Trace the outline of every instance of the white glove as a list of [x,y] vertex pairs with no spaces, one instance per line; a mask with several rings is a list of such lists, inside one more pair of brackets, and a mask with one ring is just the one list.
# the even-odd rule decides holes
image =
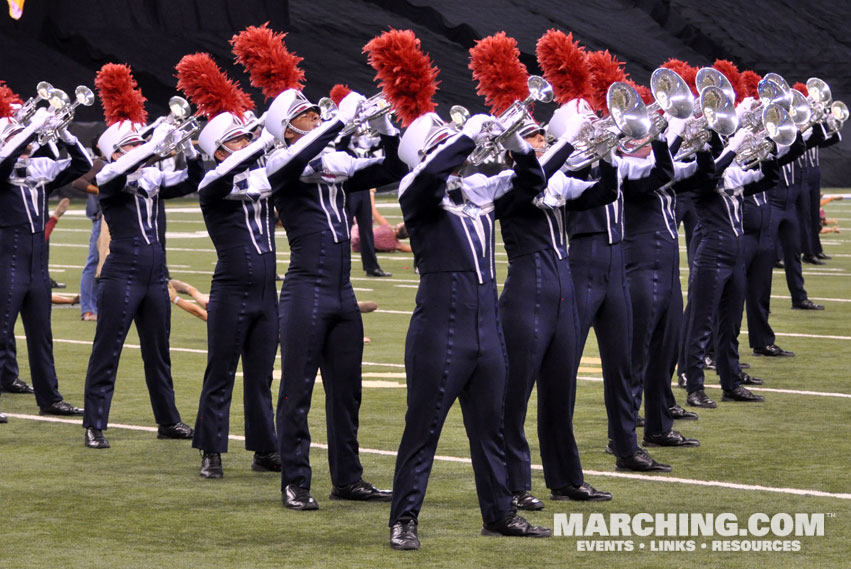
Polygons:
[[584,115],[580,114],[576,114],[565,123],[565,130],[560,137],[562,139],[567,141],[572,144],[576,141],[581,131],[586,127],[590,127],[590,123]]
[[739,129],[733,136],[728,139],[726,148],[733,152],[737,152],[742,143],[747,139],[752,136],[751,130],[746,129]]
[[48,111],[48,109],[44,107],[39,107],[36,111],[30,120],[29,125],[33,126],[37,129],[41,129],[48,121],[54,117],[52,113]]
[[668,122],[668,128],[666,132],[666,138],[669,143],[673,141],[677,137],[681,137],[687,123],[687,119],[680,119],[666,114],[665,116]]
[[375,130],[380,134],[393,136],[399,132],[392,123],[389,117],[390,113],[385,113],[385,114],[369,121],[369,126]]
[[258,139],[262,142],[264,148],[267,149],[274,147],[278,140],[264,127],[261,131],[260,135]]
[[361,104],[366,101],[366,98],[362,95],[354,91],[352,91],[342,99],[338,107],[337,117],[345,123],[351,123],[357,116],[358,111]]
[[[483,139],[491,135],[496,135],[502,132],[504,129],[494,117],[486,114],[477,114],[470,117],[466,122],[461,132],[470,138],[475,142],[478,143]],[[487,125],[489,130],[484,130]]]
[[155,128],[149,141],[151,143],[158,145],[164,141],[174,129],[174,125],[167,123],[162,123]]
[[78,142],[78,138],[71,133],[67,128],[64,128],[59,131],[59,137],[62,141],[64,143],[69,146],[75,146]]
[[531,147],[516,131],[513,135],[504,140],[502,144],[505,149],[513,153],[527,154],[531,152]]
[[189,160],[195,159],[199,154],[192,141],[191,138],[185,140],[181,145],[178,151],[183,153],[186,159]]

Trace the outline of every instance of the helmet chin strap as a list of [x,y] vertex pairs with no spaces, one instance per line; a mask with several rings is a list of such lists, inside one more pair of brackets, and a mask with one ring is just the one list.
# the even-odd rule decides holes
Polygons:
[[294,132],[301,135],[306,135],[310,133],[312,131],[308,130],[303,130],[296,127],[290,122],[287,122],[286,129],[292,130]]

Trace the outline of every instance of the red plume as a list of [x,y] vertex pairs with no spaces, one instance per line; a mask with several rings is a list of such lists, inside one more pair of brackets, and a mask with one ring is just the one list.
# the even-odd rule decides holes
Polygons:
[[340,84],[335,84],[331,89],[329,95],[333,102],[337,105],[339,105],[343,98],[351,92],[351,90],[348,85]]
[[23,102],[18,95],[13,92],[5,83],[4,81],[0,80],[0,118],[10,117],[14,114],[11,106],[14,104],[23,104]]
[[633,87],[638,93],[645,105],[649,105],[656,101],[653,95],[651,90],[647,87],[643,85],[640,85],[628,78],[625,82]]
[[241,117],[244,112],[254,108],[254,104],[248,95],[239,87],[237,83],[229,79],[225,73],[221,71],[210,55],[206,53],[197,53],[184,56],[175,67],[177,74],[177,88],[184,93],[198,108],[196,114],[205,116],[209,119],[223,112],[231,112]]
[[748,95],[747,90],[741,79],[741,74],[735,64],[727,60],[716,60],[712,67],[725,75],[732,85],[736,95],[736,102],[740,102]]
[[608,89],[611,84],[618,81],[625,81],[627,76],[623,68],[624,64],[606,50],[587,53],[588,62],[591,72],[589,96],[589,103],[597,110],[607,116],[608,112],[606,100]]
[[283,91],[291,88],[300,90],[304,87],[305,73],[297,66],[304,59],[287,50],[283,40],[287,33],[275,32],[268,28],[268,21],[259,27],[251,26],[233,36],[230,42],[237,61],[249,72],[251,85],[261,89],[266,99],[275,97]]
[[588,66],[585,49],[573,40],[572,32],[566,35],[559,30],[549,29],[537,42],[536,51],[538,62],[543,72],[543,77],[552,85],[555,99],[561,105],[574,98],[587,98],[590,88],[591,72]]
[[147,113],[143,107],[147,99],[141,93],[128,65],[107,63],[98,72],[95,79],[95,85],[98,90],[103,108],[107,126],[126,120],[136,123],[147,123]]
[[696,74],[698,69],[681,60],[672,58],[662,64],[662,67],[672,70],[681,76],[689,86],[694,96],[698,95],[696,84]]
[[740,77],[744,88],[745,96],[749,96],[759,100],[759,98],[757,87],[762,78],[760,75],[750,70],[746,70],[741,73]]
[[377,71],[375,79],[379,80],[384,95],[394,108],[404,127],[408,125],[423,114],[433,111],[436,106],[432,99],[437,90],[438,81],[436,80],[439,70],[433,66],[430,56],[422,52],[420,41],[411,30],[399,30],[391,29],[372,39],[363,47],[363,53],[368,54],[368,62]]
[[528,82],[529,74],[525,66],[519,59],[520,53],[515,39],[507,36],[504,31],[480,40],[469,51],[471,58],[469,68],[473,73],[473,78],[478,81],[477,94],[485,96],[485,103],[494,115],[499,115],[518,100],[523,100],[529,95]]
[[795,89],[799,91],[806,97],[808,96],[808,90],[806,84],[805,84],[801,82],[797,82],[793,85],[793,89]]

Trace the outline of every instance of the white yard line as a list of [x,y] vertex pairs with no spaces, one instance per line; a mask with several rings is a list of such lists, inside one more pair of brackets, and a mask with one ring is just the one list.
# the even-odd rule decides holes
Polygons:
[[[605,471],[585,470],[584,474],[592,476],[629,479],[640,481],[673,484],[678,484],[731,489],[752,492],[763,492],[851,500],[851,493],[833,493],[812,489],[790,488],[743,484],[730,482],[673,477],[662,475],[652,475]],[[70,419],[11,413],[7,413],[8,417],[15,419],[30,420],[42,422],[75,425],[82,425],[82,419]],[[156,433],[158,427],[111,423],[109,428]],[[471,459],[463,457],[436,455],[435,461],[471,464]],[[358,452],[391,457],[395,457],[397,452],[380,449],[360,448]],[[313,442],[310,447],[327,450],[327,444]],[[228,439],[236,441],[244,441],[246,437],[237,435],[229,435]],[[544,470],[541,465],[533,464],[531,469],[538,470]]]

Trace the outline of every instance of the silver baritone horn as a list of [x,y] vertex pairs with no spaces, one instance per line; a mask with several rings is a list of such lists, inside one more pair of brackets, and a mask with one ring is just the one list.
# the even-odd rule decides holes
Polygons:
[[73,120],[76,108],[80,105],[91,106],[94,101],[94,94],[90,88],[80,85],[75,90],[75,100],[72,104],[67,94],[63,90],[51,88],[48,92],[47,100],[55,117],[47,123],[45,127],[38,135],[38,144],[43,145],[59,138],[59,132],[66,128]]
[[[529,78],[527,83],[529,94],[527,98],[522,101],[515,101],[495,119],[505,128],[501,133],[487,137],[474,149],[467,162],[476,167],[491,158],[495,158],[504,152],[503,143],[516,133],[526,121],[534,120],[529,111],[529,107],[536,101],[549,104],[553,99],[553,93],[551,85],[542,77],[533,75]],[[457,122],[454,115],[453,123]]]
[[662,111],[678,119],[685,119],[693,115],[694,109],[694,98],[688,85],[682,77],[672,70],[665,68],[658,68],[653,72],[650,82],[651,89],[655,102],[646,108],[651,122],[650,130],[643,140],[634,142],[629,139],[619,142],[619,147],[623,153],[631,153],[647,145],[667,128],[668,122],[658,111]]
[[[359,103],[355,119],[344,127],[339,134],[339,136],[348,136],[357,133],[358,136],[376,136],[379,134],[375,132],[369,126],[370,121],[381,117],[393,111],[392,107],[389,102],[385,99],[381,92]],[[330,97],[322,97],[317,104],[320,109],[320,116],[324,122],[335,118],[337,113],[337,106]]]
[[686,123],[682,136],[683,141],[675,159],[682,160],[692,155],[701,149],[711,138],[710,129],[723,136],[728,136],[734,133],[739,126],[734,104],[735,92],[729,81],[723,74],[712,68],[701,68],[696,74],[696,86],[700,96],[695,102],[694,117]]
[[165,139],[155,150],[155,154],[162,158],[169,156],[174,152],[186,141],[190,139],[201,129],[196,118],[192,113],[189,103],[183,98],[179,96],[174,96],[169,99],[168,103],[170,110],[170,114],[162,120],[155,121],[155,126],[163,123],[173,125],[173,129]]
[[757,131],[743,141],[736,154],[736,162],[745,169],[749,169],[755,167],[769,156],[774,149],[774,143],[781,145],[790,145],[796,138],[798,129],[788,112],[779,103],[769,103],[763,108],[761,121],[762,130]]
[[568,168],[572,170],[579,170],[588,166],[607,154],[620,143],[622,136],[631,139],[641,139],[646,137],[650,131],[652,124],[647,108],[634,88],[629,84],[622,82],[616,82],[609,86],[607,94],[607,106],[610,113],[609,117],[593,120],[583,128],[573,146],[576,150],[569,159]]

